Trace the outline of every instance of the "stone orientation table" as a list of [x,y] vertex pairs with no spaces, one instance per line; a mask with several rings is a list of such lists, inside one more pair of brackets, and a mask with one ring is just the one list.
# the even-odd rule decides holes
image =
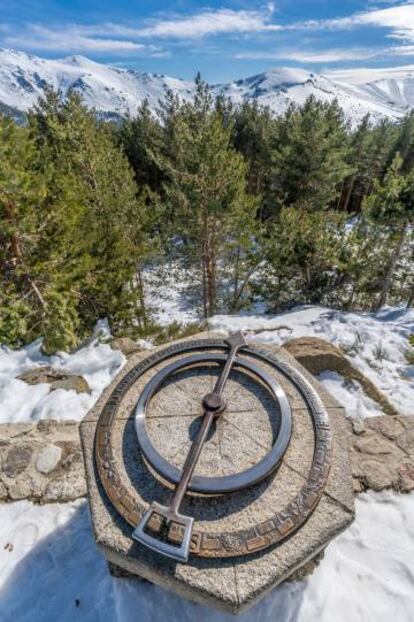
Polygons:
[[[354,517],[354,502],[344,410],[292,356],[279,347],[263,348],[283,364],[298,371],[314,388],[322,401],[332,435],[329,464],[323,464],[324,456],[315,449],[315,428],[308,405],[295,384],[269,364],[261,363],[282,387],[290,403],[293,424],[290,442],[278,468],[259,483],[249,488],[230,493],[213,495],[187,494],[181,510],[195,518],[190,558],[186,564],[165,558],[132,539],[133,527],[153,500],[166,505],[171,498],[172,487],[149,466],[143,457],[135,433],[134,408],[145,385],[164,366],[179,358],[180,354],[156,365],[131,384],[127,381],[144,359],[163,350],[165,345],[149,352],[134,354],[80,425],[91,517],[96,542],[115,572],[125,572],[142,577],[194,601],[234,613],[246,610],[277,585],[320,554],[330,541],[350,524]],[[204,447],[194,475],[216,477],[238,473],[256,464],[269,452],[280,427],[280,413],[274,406],[267,389],[236,368],[231,373],[223,394],[228,407],[217,421]],[[219,366],[202,366],[180,371],[164,382],[149,404],[146,418],[149,437],[160,454],[180,470],[204,415],[200,400],[212,389],[219,373]],[[319,493],[302,495],[303,491],[316,466],[328,478]],[[196,340],[219,337],[205,333],[190,338]],[[104,420],[116,395],[116,408],[111,409],[111,421]],[[115,485],[108,487],[107,472]],[[120,395],[119,386],[127,387]]]

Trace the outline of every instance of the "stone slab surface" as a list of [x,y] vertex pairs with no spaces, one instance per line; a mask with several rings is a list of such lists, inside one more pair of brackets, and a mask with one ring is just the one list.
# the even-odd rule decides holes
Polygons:
[[348,421],[348,437],[355,493],[370,489],[378,491],[388,487],[401,492],[409,492],[414,490],[414,416],[400,416],[394,417],[386,415],[362,420]]
[[[328,411],[334,438],[332,465],[327,487],[317,508],[303,527],[288,540],[251,557],[222,560],[206,559],[191,556],[188,565],[169,561],[131,540],[131,528],[118,514],[106,497],[95,471],[94,454],[94,438],[97,420],[103,405],[122,376],[135,366],[148,353],[132,355],[121,373],[80,426],[84,453],[92,521],[96,541],[110,562],[126,571],[140,576],[193,600],[230,612],[239,612],[254,604],[272,588],[317,555],[332,539],[352,522],[354,514],[352,486],[342,408],[288,353],[272,348],[273,352],[298,368],[317,389]],[[290,399],[293,410],[293,434],[290,446],[278,471],[254,488],[220,497],[187,496],[181,510],[194,516],[199,530],[227,531],[252,526],[272,515],[289,502],[305,480],[312,459],[314,439],[312,423],[305,402],[297,389],[283,376],[272,369]],[[279,414],[265,394],[234,373],[230,379],[225,398],[231,405],[207,445],[205,455],[198,468],[200,473],[214,475],[237,471],[249,465],[266,452],[277,432]],[[153,440],[161,452],[180,465],[200,422],[201,408],[199,400],[214,382],[216,371],[200,372],[196,382],[184,372],[176,380],[179,387],[165,383],[150,408],[148,423]],[[148,505],[154,499],[164,504],[170,497],[170,491],[156,474],[150,472],[140,455],[131,416],[139,393],[148,379],[147,375],[124,398],[113,429],[113,444],[123,484]],[[205,338],[213,335],[201,334],[193,338]]]
[[26,423],[4,424],[0,426],[0,500],[7,501],[30,499],[41,503],[71,501],[86,495],[86,486],[83,461],[79,440],[78,422],[73,421],[59,422],[50,420],[34,423]]
[[[16,499],[29,499],[35,502],[63,502],[76,499],[86,495],[86,482],[83,467],[78,460],[81,454],[78,432],[79,422],[61,422],[49,420],[38,424],[32,423],[13,423],[0,425],[0,441],[1,469],[5,468],[5,473],[0,475],[0,501],[10,501]],[[365,421],[344,419],[342,409],[331,409],[330,414],[338,419],[338,429],[342,430],[340,434],[335,435],[333,443],[340,442],[349,448],[354,488],[355,494],[370,489],[378,491],[389,488],[402,492],[414,491],[414,416],[400,416],[396,417],[384,416],[372,417]],[[27,473],[20,482],[14,474],[10,497],[3,481],[3,477],[10,478],[10,473],[15,472],[14,461]],[[66,471],[64,477],[56,477],[57,472],[53,466],[57,458],[56,444],[62,456]],[[27,450],[28,438],[37,437],[38,447],[35,453],[41,460],[32,460],[33,455]],[[43,475],[49,474],[49,478],[27,476],[32,469],[42,465],[46,455],[48,468],[38,471]],[[59,445],[62,440],[70,441],[73,455],[78,458],[66,460],[63,457],[66,451]],[[347,500],[341,487],[341,502],[352,508],[353,496],[350,492]],[[8,450],[12,447],[24,447],[23,452],[17,451],[14,458],[7,459]],[[333,496],[332,481],[329,481],[325,492]],[[305,473],[306,467],[298,462],[296,467],[299,472]],[[56,480],[45,497],[45,488],[52,480]],[[290,452],[294,450],[289,448],[285,461],[290,464]],[[296,425],[294,434],[299,434],[299,429]],[[30,486],[26,481],[30,477]],[[301,435],[306,432],[302,428]],[[25,469],[30,465],[29,472]],[[346,470],[341,471],[346,476]],[[55,447],[50,451],[49,446]]]

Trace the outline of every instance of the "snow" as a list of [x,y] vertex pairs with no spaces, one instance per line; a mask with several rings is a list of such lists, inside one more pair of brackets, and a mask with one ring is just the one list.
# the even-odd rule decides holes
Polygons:
[[[167,76],[117,68],[98,63],[82,56],[74,56],[61,59],[45,59],[14,50],[2,49],[0,53],[0,102],[22,112],[29,110],[43,93],[46,84],[61,90],[64,96],[70,88],[80,93],[87,105],[102,113],[119,115],[134,114],[141,103],[147,99],[152,109],[158,108],[159,100],[163,100],[169,88],[183,100],[191,100],[195,91],[194,83]],[[324,102],[331,102],[336,98],[353,126],[369,113],[375,122],[383,118],[400,119],[414,104],[414,76],[408,72],[402,77],[356,85],[337,81],[327,76],[316,74],[303,69],[288,67],[277,67],[266,72],[226,84],[217,84],[212,88],[215,95],[223,94],[236,103],[255,99],[260,105],[267,106],[276,114],[283,113],[291,103],[302,104],[311,95]]]
[[[99,397],[101,393],[124,364],[125,358],[121,352],[114,350],[107,344],[101,343],[100,339],[109,337],[109,329],[105,323],[99,322],[90,343],[71,355],[63,352],[53,356],[45,356],[41,351],[41,339],[19,350],[14,350],[0,345],[0,423],[36,421],[43,419],[72,420],[81,420]],[[91,389],[91,394],[59,389],[51,391],[48,384],[29,385],[15,377],[30,369],[50,364],[57,369],[84,376]]]
[[194,84],[177,79],[141,72],[110,67],[93,61],[81,56],[70,57],[62,59],[45,59],[14,50],[2,49],[0,53],[0,102],[24,112],[30,109],[44,92],[45,83],[60,91],[65,95],[70,88],[81,93],[87,105],[103,113],[114,113],[122,115],[129,113],[134,114],[141,103],[147,98],[152,107],[157,107],[159,99],[164,98],[168,89],[172,89],[185,100],[194,89]]
[[[405,354],[409,346],[408,337],[414,333],[414,309],[396,308],[384,308],[379,314],[363,313],[347,313],[318,306],[306,306],[273,316],[267,315],[218,315],[212,318],[209,323],[210,329],[228,332],[236,330],[254,331],[250,338],[254,342],[281,345],[290,339],[305,336],[315,336],[326,340],[342,349],[352,364],[359,369],[380,388],[402,413],[409,414],[413,412],[414,384],[414,366],[407,364]],[[348,416],[358,416],[363,417],[382,414],[377,405],[364,394],[358,384],[345,382],[338,374],[327,373],[321,375],[320,381],[338,400],[346,406]]]
[[[0,619],[4,622],[42,622],[48,620],[91,622],[159,622],[168,619],[172,622],[230,622],[235,618],[189,602],[149,583],[111,577],[103,557],[95,547],[85,501],[44,506],[36,506],[24,500],[10,504],[0,505],[0,521],[2,528],[0,538]],[[414,494],[400,495],[392,492],[370,493],[359,495],[356,501],[356,520],[350,528],[330,544],[320,565],[310,577],[303,581],[279,586],[250,611],[238,617],[239,622],[275,622],[388,622],[391,618],[399,622],[411,622],[414,609]]]
[[[5,622],[42,622],[48,620],[91,622],[171,621],[228,622],[234,618],[194,604],[149,583],[111,577],[103,557],[95,547],[85,500],[72,503],[40,506],[24,501],[0,505],[0,621]],[[413,622],[414,603],[414,493],[403,495],[385,491],[381,493],[368,492],[356,497],[356,521],[328,547],[323,561],[313,575],[301,582],[281,585],[250,611],[238,618],[244,622],[275,622],[388,622],[392,616],[397,622]],[[343,348],[350,361],[374,381],[402,411],[411,412],[414,393],[414,367],[408,365],[405,356],[409,335],[414,333],[414,309],[386,308],[378,314],[342,312],[318,306],[304,306],[276,315],[252,314],[216,316],[210,319],[208,329],[226,334],[238,329],[246,330],[249,340],[257,344],[281,344],[294,337],[315,335]],[[125,362],[123,355],[103,342],[110,337],[107,323],[99,322],[90,342],[73,354],[62,353],[49,357],[42,354],[39,340],[17,351],[0,346],[0,422],[37,420],[42,418],[81,419]],[[84,375],[93,390],[91,395],[59,390],[50,393],[48,385],[29,386],[15,377],[32,367],[46,364]],[[357,383],[348,383],[335,372],[323,372],[319,380],[346,407],[348,417],[364,417],[381,414],[378,405],[368,398]],[[154,295],[158,316],[166,324],[171,321],[192,322],[197,316],[184,297],[186,281],[172,289],[176,274],[172,269],[163,282],[165,297],[160,289]]]

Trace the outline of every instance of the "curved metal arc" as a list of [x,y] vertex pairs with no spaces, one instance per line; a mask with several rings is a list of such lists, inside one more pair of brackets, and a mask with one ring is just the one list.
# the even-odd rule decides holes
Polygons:
[[[270,452],[260,461],[255,465],[235,475],[216,477],[193,476],[187,490],[207,494],[216,494],[235,491],[252,485],[259,482],[272,472],[280,461],[286,450],[290,440],[292,427],[292,415],[288,400],[281,386],[268,374],[254,364],[238,356],[234,362],[234,366],[250,371],[266,385],[279,404],[281,416],[281,424],[277,438]],[[168,365],[149,381],[142,392],[137,404],[135,412],[135,427],[138,441],[144,455],[153,468],[169,482],[176,484],[180,481],[181,471],[172,465],[159,453],[150,440],[146,425],[146,407],[157,389],[167,377],[176,371],[203,362],[226,362],[227,356],[223,354],[207,354],[190,355]]]
[[[241,352],[269,364],[284,375],[302,395],[309,409],[315,432],[315,445],[313,458],[306,481],[299,491],[285,507],[273,515],[272,519],[249,528],[222,533],[193,531],[191,546],[191,551],[195,556],[213,558],[229,558],[256,552],[283,541],[299,529],[309,517],[318,505],[329,475],[332,446],[332,434],[330,428],[328,413],[313,386],[297,369],[288,362],[268,351],[249,346],[241,348]],[[109,500],[124,519],[134,528],[146,511],[146,506],[124,486],[114,458],[112,442],[113,426],[117,416],[117,408],[134,383],[158,363],[195,350],[220,350],[226,347],[225,341],[200,339],[198,340],[175,343],[146,357],[124,375],[108,397],[102,409],[96,429],[94,450],[99,477]],[[257,534],[263,526],[265,535],[258,539]],[[270,523],[274,526],[268,531]]]

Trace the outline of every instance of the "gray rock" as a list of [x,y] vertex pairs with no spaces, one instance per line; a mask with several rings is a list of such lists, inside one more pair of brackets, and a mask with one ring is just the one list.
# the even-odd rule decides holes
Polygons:
[[358,417],[359,418],[355,418],[351,419],[352,429],[353,433],[357,435],[359,435],[364,434],[366,430],[365,426],[364,421],[362,418]]
[[144,349],[141,344],[135,341],[129,337],[117,337],[111,341],[111,347],[116,350],[120,350],[126,357],[128,357],[135,353],[143,351]]
[[25,444],[12,446],[7,452],[3,461],[2,459],[2,471],[7,477],[14,478],[24,472],[28,466],[30,462],[33,451],[32,446]]
[[73,390],[78,393],[90,393],[91,390],[86,380],[81,376],[61,370],[57,370],[49,366],[40,367],[34,368],[18,376],[18,379],[32,385],[43,383],[49,384],[51,391],[58,389]]
[[[349,435],[350,454],[355,493],[369,489],[378,491],[389,488],[402,492],[408,492],[414,489],[414,416],[402,416],[396,417],[381,416],[364,419],[364,432],[362,436],[354,433]],[[348,421],[349,430],[353,432],[353,422]]]
[[38,471],[44,474],[47,474],[54,470],[58,465],[61,459],[62,455],[62,450],[61,448],[51,444],[52,445],[48,445],[41,450],[38,456],[36,463],[36,467]]
[[72,500],[84,496],[86,487],[85,482],[83,463],[80,447],[77,422],[63,422],[49,421],[36,424],[4,424],[0,426],[0,461],[1,465],[0,476],[0,499],[6,500],[27,499],[40,502],[60,502]]
[[335,371],[348,380],[355,380],[361,385],[366,394],[380,406],[384,413],[394,416],[399,414],[398,410],[391,403],[385,394],[380,391],[377,386],[358,369],[354,367],[339,348],[324,340],[316,337],[299,337],[291,340],[284,344],[283,348],[299,361],[307,370],[316,375],[324,371]]

